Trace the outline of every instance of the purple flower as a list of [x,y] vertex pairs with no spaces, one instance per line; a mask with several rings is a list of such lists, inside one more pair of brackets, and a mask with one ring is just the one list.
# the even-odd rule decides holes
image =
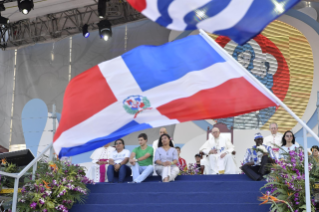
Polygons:
[[21,190],[21,192],[22,194],[26,192],[26,190],[24,186]]
[[39,199],[39,203],[43,205],[45,203],[44,199]]
[[43,212],[48,212],[48,210],[47,209],[43,209]]
[[298,203],[300,202],[295,202],[296,205],[300,204]]
[[36,209],[37,204],[38,203],[34,202],[30,204],[30,208],[32,209]]
[[45,191],[44,187],[41,187],[40,190],[41,194],[42,193]]

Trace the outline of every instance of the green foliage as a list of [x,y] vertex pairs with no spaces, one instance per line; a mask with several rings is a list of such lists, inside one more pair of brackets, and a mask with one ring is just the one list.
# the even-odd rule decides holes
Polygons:
[[[6,162],[4,158],[3,160],[0,169],[1,171],[9,173],[17,173],[21,171],[22,169],[16,166],[15,164],[9,163]],[[14,186],[14,178],[9,177],[5,176],[1,176],[1,183],[0,187],[2,190],[2,186],[5,186],[9,188],[13,188]],[[21,187],[23,184],[24,178],[25,176],[21,178],[19,184]]]

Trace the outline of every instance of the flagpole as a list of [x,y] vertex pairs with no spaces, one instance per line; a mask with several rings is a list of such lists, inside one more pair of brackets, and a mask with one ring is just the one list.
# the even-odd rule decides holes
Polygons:
[[262,87],[263,91],[267,93],[270,96],[293,117],[300,124],[319,142],[319,138],[303,121],[287,106],[274,94],[267,88],[256,78],[250,73],[241,65],[237,66],[238,62],[231,56],[205,32],[204,31],[200,29],[200,35],[221,55],[229,59],[230,61],[245,72],[249,78]]
[[[256,78],[250,73],[241,65],[238,66],[239,63],[231,56],[204,31],[200,29],[200,34],[218,53],[224,57],[229,59],[231,63],[231,65],[235,67],[236,69],[239,68],[246,73],[248,77],[260,86],[263,90],[265,92],[270,96],[282,107],[300,124],[302,125],[304,133],[304,145],[308,144],[307,143],[307,130],[319,143],[319,139],[317,135],[307,126],[305,122],[304,122],[287,106],[274,94],[267,88]],[[311,212],[310,189],[309,191],[310,186],[309,181],[309,174],[307,175],[305,174],[308,173],[308,167],[305,163],[304,167],[305,175],[305,191],[307,199],[306,200],[306,210],[307,212]],[[307,154],[307,146],[304,146],[305,154]],[[306,160],[307,159],[307,155],[305,155]]]
[[304,127],[303,129],[303,133],[304,147],[304,158],[305,180],[305,185],[306,203],[306,210],[307,212],[311,212],[310,188],[309,177],[309,173],[308,166],[309,168],[308,157],[307,139],[307,132]]

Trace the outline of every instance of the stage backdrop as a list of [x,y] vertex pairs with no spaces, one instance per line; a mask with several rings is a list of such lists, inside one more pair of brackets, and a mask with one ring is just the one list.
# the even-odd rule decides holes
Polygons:
[[[98,32],[91,32],[91,36],[87,40],[80,34],[54,43],[40,44],[17,50],[17,56],[14,51],[0,51],[0,61],[1,65],[0,78],[1,93],[0,115],[3,116],[0,128],[1,137],[0,144],[6,147],[18,145],[26,145],[35,154],[51,142],[52,136],[52,122],[50,118],[53,104],[57,105],[58,119],[62,109],[64,91],[70,79],[100,62],[114,58],[140,45],[160,45],[198,32],[194,31],[178,32],[168,30],[148,20],[145,20],[113,28],[113,37],[107,43],[99,38]],[[318,89],[317,83],[312,83],[319,80],[319,66],[313,59],[316,54],[317,46],[312,40],[318,40],[318,34],[309,23],[313,20],[318,28],[318,23],[305,14],[295,11],[294,14],[286,15],[278,21],[273,22],[258,36],[243,46],[239,46],[225,37],[213,35],[211,36],[248,70],[289,106],[298,116],[303,117],[314,129],[317,123],[313,118],[315,115],[314,94]],[[215,120],[206,120],[189,122],[167,127],[169,133],[174,139],[176,144],[182,147],[182,157],[186,158],[188,162],[194,162],[194,155],[198,152],[198,148],[206,139],[206,129],[218,122],[233,130],[234,143],[236,147],[238,164],[242,159],[245,149],[253,144],[253,134],[258,131],[267,130],[269,122],[278,122],[281,132],[290,129],[300,130],[293,119],[280,108],[269,108],[245,115]],[[131,149],[137,146],[137,132],[125,137],[126,148]],[[158,128],[144,131],[149,135],[149,145],[158,138]],[[88,162],[90,152],[73,158],[73,162],[80,163]],[[14,99],[12,99],[15,61],[16,65]],[[11,114],[13,110],[12,127],[12,134],[10,130]],[[265,135],[269,135],[268,131],[262,131]],[[12,111],[12,101],[14,106]],[[223,105],[215,105],[219,107]]]

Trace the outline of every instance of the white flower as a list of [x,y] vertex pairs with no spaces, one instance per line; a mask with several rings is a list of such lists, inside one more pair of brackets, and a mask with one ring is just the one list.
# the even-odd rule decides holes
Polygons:
[[259,146],[258,145],[256,149],[264,153],[267,153],[268,152],[264,146],[262,145]]

